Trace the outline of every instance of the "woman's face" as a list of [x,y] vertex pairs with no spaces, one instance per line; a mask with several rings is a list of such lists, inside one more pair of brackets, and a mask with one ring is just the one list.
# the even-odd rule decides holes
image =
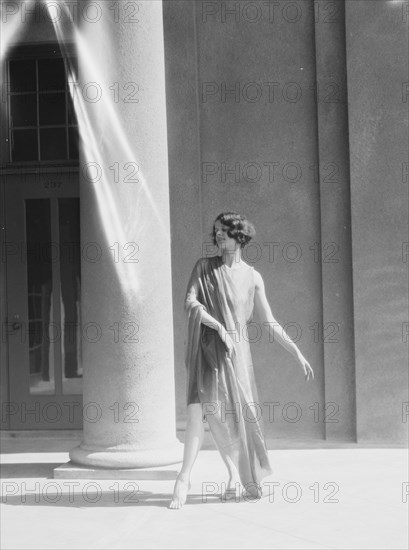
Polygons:
[[240,245],[232,238],[227,234],[228,228],[229,230],[228,226],[222,224],[220,220],[217,220],[214,225],[216,240],[218,246],[220,250],[233,251]]

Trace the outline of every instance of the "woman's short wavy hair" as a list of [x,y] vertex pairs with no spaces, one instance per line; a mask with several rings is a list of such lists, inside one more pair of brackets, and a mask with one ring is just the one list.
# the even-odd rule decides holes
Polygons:
[[255,235],[256,233],[254,226],[246,217],[235,212],[223,212],[218,215],[214,222],[212,233],[213,244],[217,246],[215,226],[216,222],[219,221],[224,225],[228,227],[227,233],[229,237],[235,239],[237,243],[239,243],[241,248],[248,244]]

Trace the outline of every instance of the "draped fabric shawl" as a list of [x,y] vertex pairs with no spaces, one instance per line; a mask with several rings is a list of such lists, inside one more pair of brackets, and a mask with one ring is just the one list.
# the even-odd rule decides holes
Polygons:
[[[243,262],[240,267],[228,268],[219,256],[209,258],[201,258],[196,262],[189,281],[185,301],[186,323],[185,362],[188,376],[187,395],[187,403],[201,402],[204,416],[207,420],[215,443],[225,462],[234,464],[245,487],[249,483],[259,485],[262,479],[272,473],[263,433],[262,407],[259,405],[249,342],[250,328],[254,304],[254,268]],[[203,324],[202,319],[204,310],[230,331],[236,348],[230,360],[225,346],[216,330]]]

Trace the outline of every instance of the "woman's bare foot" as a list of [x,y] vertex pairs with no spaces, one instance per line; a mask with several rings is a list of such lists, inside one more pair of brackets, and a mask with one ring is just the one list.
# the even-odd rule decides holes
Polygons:
[[260,499],[263,495],[262,489],[261,486],[255,486],[257,485],[250,483],[252,484],[248,484],[248,486],[244,488],[242,495],[243,499],[248,500]]
[[168,507],[171,509],[178,509],[182,507],[185,503],[187,498],[187,494],[191,487],[191,484],[188,476],[178,474],[175,484],[174,489],[172,500]]

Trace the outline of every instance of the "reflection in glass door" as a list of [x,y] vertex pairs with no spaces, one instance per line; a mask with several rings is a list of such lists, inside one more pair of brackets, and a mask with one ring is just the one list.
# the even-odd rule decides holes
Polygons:
[[75,394],[82,393],[82,371],[80,337],[80,301],[80,223],[79,198],[64,198],[58,200],[59,240],[60,262],[59,266],[60,280],[60,299],[61,309],[60,324],[62,332],[62,351],[63,383],[62,394]]
[[50,357],[50,335],[52,280],[51,247],[51,208],[50,199],[29,199],[25,201],[27,253],[27,277],[29,354],[30,394],[55,394],[55,367],[52,354]]
[[80,299],[81,288],[80,215],[77,173],[21,176],[12,174],[7,177],[6,186],[7,306],[8,310],[7,339],[9,354],[10,398],[13,412],[10,418],[10,429],[82,429],[82,381]]
[[[80,253],[79,232],[79,198],[61,198],[56,200],[57,208],[53,217],[57,217],[57,226],[53,228],[51,222],[53,202],[49,199],[27,199],[25,203],[27,256],[28,317],[30,390],[30,394],[55,394],[57,385],[63,387],[57,393],[82,394],[82,373],[79,340]],[[52,308],[54,290],[59,297],[56,308]],[[54,316],[55,310],[60,312],[60,323]]]

